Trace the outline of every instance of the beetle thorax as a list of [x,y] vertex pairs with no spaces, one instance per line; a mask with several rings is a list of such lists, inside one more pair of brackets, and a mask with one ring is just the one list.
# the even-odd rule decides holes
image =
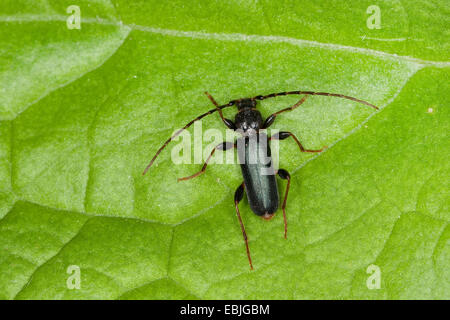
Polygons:
[[258,110],[250,108],[246,108],[239,110],[240,111],[236,114],[235,121],[236,127],[238,130],[242,130],[244,132],[251,130],[257,131],[262,128],[263,122],[261,114]]
[[261,113],[256,109],[256,101],[249,99],[244,99],[237,102],[236,105],[238,109],[238,112],[235,117],[235,122],[237,130],[242,130],[244,133],[248,131],[254,131],[256,132],[263,127],[263,121]]

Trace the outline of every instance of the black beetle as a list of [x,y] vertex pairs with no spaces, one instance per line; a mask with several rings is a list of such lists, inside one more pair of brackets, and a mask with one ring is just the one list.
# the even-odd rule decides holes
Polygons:
[[[273,170],[270,147],[267,142],[274,139],[281,140],[292,137],[298,145],[301,152],[321,152],[324,148],[317,150],[305,149],[293,133],[286,131],[281,131],[269,138],[265,133],[260,132],[261,129],[267,129],[274,121],[277,116],[284,112],[293,110],[301,105],[307,97],[312,95],[337,97],[352,100],[366,105],[378,110],[377,106],[362,100],[341,94],[307,91],[290,91],[234,100],[224,105],[219,105],[209,93],[205,92],[216,108],[209,111],[195,118],[174,134],[160,147],[144,171],[143,175],[148,171],[161,151],[176,137],[195,122],[217,111],[225,125],[232,130],[238,131],[243,135],[234,142],[223,142],[214,148],[205,162],[201,170],[193,175],[177,179],[180,181],[192,179],[204,173],[209,161],[216,150],[228,150],[234,148],[238,149],[243,181],[236,190],[234,198],[236,212],[242,231],[246,247],[250,268],[253,269],[246,232],[241,217],[238,206],[243,197],[245,188],[251,209],[257,215],[268,220],[273,217],[279,206],[279,195],[275,175],[277,174],[283,179],[288,180],[282,206],[284,221],[284,237],[287,238],[286,203],[290,185],[290,174],[284,169]],[[257,101],[285,95],[304,95],[296,104],[272,114],[264,121],[261,114],[257,108]],[[235,105],[238,110],[234,121],[223,117],[222,109]],[[250,147],[251,142],[255,142],[253,148]],[[257,161],[249,161],[252,157]]]

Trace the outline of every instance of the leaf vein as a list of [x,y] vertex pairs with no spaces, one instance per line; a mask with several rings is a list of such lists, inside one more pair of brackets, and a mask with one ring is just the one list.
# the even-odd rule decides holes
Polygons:
[[13,300],[15,300],[19,294],[25,290],[29,285],[30,284],[33,277],[36,273],[40,269],[44,266],[50,261],[61,253],[63,249],[75,239],[80,233],[80,232],[86,224],[91,219],[87,219],[81,226],[79,229],[72,238],[70,238],[67,242],[63,244],[59,250],[52,256],[36,267],[34,271],[31,274],[28,281],[27,282],[16,294],[13,298]]

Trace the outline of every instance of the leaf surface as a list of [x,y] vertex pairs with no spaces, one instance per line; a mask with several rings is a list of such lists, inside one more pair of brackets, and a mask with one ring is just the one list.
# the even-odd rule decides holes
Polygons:
[[[0,17],[0,298],[7,299],[343,299],[448,299],[450,295],[449,204],[448,77],[448,7],[444,1],[380,1],[383,28],[369,31],[366,26],[368,1],[339,2],[241,1],[225,5],[222,1],[194,1],[187,7],[172,1],[108,1],[80,1],[82,29],[70,31],[66,26],[68,1],[37,1],[21,5],[19,1],[1,1]],[[291,140],[280,141],[280,166],[291,173],[292,181],[287,208],[289,228],[287,241],[283,239],[283,220],[280,212],[269,223],[252,214],[246,199],[240,205],[255,268],[250,272],[233,201],[234,191],[242,181],[239,165],[211,164],[203,176],[179,184],[176,179],[199,171],[201,164],[173,165],[170,148],[166,149],[145,177],[140,174],[161,144],[177,129],[212,107],[202,92],[207,89],[220,104],[238,98],[283,91],[304,90],[335,92],[357,97],[380,106],[380,112],[354,102],[328,97],[310,97],[302,107],[279,116],[272,128],[294,132],[308,149],[330,147],[320,155],[301,154]],[[300,97],[279,97],[259,104],[264,116],[294,104]],[[367,267],[376,264],[381,272],[381,288],[375,291],[367,288]],[[81,271],[81,290],[67,288],[67,267],[77,265]],[[201,122],[202,133],[213,127],[225,131],[217,113]],[[204,141],[203,152],[208,154],[214,142]],[[232,118],[236,110],[226,110],[226,116]],[[282,195],[285,182],[279,182]]]

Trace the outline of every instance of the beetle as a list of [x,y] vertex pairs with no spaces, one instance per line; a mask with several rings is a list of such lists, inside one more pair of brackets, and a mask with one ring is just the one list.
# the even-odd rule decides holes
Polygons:
[[[238,132],[242,135],[234,142],[223,142],[216,146],[205,161],[200,171],[190,176],[179,178],[178,181],[185,181],[196,177],[204,173],[211,158],[217,150],[229,150],[237,148],[243,181],[235,191],[234,199],[235,209],[245,243],[250,269],[253,270],[253,266],[248,243],[248,239],[239,209],[239,204],[243,197],[245,189],[251,210],[257,215],[268,221],[273,217],[279,206],[279,194],[275,174],[287,181],[283,202],[281,207],[283,212],[284,226],[284,236],[287,240],[286,204],[291,180],[290,174],[284,169],[273,170],[270,147],[267,142],[271,140],[282,140],[292,137],[298,146],[301,152],[314,153],[322,152],[326,147],[316,150],[304,148],[300,141],[292,132],[282,130],[269,138],[261,129],[266,129],[272,125],[279,114],[294,110],[304,103],[308,96],[328,96],[346,99],[363,104],[378,110],[378,107],[366,101],[346,95],[333,93],[309,91],[288,91],[275,93],[233,100],[226,104],[220,106],[209,93],[205,92],[210,101],[214,104],[214,108],[192,120],[176,132],[160,147],[143,172],[143,176],[148,171],[164,148],[184,130],[188,128],[195,122],[217,111],[222,121],[228,128]],[[288,95],[302,95],[301,99],[292,106],[280,110],[272,114],[264,120],[260,112],[257,108],[257,101]],[[224,117],[222,110],[232,106],[237,106],[237,113],[234,121]],[[254,142],[253,149],[249,146]],[[255,161],[250,161],[252,157]]]

